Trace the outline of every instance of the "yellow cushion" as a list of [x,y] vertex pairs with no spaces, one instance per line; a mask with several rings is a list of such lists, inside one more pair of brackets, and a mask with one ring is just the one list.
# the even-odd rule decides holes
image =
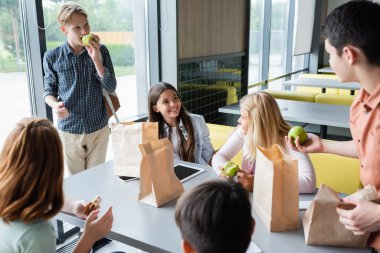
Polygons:
[[[338,78],[334,75],[316,74],[302,74],[297,77],[301,78],[305,78],[324,79],[336,79]],[[322,88],[316,87],[311,87],[297,86],[296,90],[299,91],[304,91],[313,92],[322,93]],[[338,94],[338,89],[332,88],[327,88],[325,93]],[[321,80],[322,85],[323,84],[323,80]]]
[[241,87],[241,82],[231,81],[221,80],[217,80],[216,83],[217,86],[232,86],[238,89]]
[[222,73],[231,73],[241,75],[241,69],[227,68],[220,68],[218,71]]
[[296,86],[296,91],[299,92],[307,92],[318,93],[322,93],[322,88],[314,87],[298,86]]
[[310,102],[315,102],[315,101],[314,97],[319,93],[313,92],[306,92],[296,91],[278,90],[264,90],[264,91],[269,93],[274,97],[280,99],[292,100]]
[[226,104],[228,105],[233,104],[238,102],[238,98],[236,88],[231,86],[217,85],[210,85],[212,86],[208,86],[204,89],[219,91],[217,90],[226,90],[227,92],[227,99]]
[[360,181],[359,171],[360,167],[360,163],[358,159],[350,158],[331,154],[319,153],[309,154],[310,157],[315,169],[317,180],[317,188],[322,184],[326,184],[338,192],[349,194],[356,192],[358,189],[362,188]]
[[[351,90],[347,89],[339,89],[338,93],[341,95],[351,95]],[[359,90],[355,90],[354,95],[356,96],[357,94],[358,96]]]
[[[296,87],[296,91],[307,92],[322,93],[322,88],[314,87],[298,86]],[[338,94],[338,89],[331,88],[327,88],[325,91],[325,93],[330,94]]]
[[[219,150],[222,146],[227,140],[234,130],[235,129],[234,127],[222,125],[207,123],[210,132],[210,136],[211,142],[215,150]],[[242,163],[242,151],[241,151],[231,160],[235,163],[241,165]]]
[[341,105],[346,105],[350,106],[354,100],[355,98],[355,96],[349,95],[331,94],[320,94],[315,97],[315,102],[318,103],[330,104]]

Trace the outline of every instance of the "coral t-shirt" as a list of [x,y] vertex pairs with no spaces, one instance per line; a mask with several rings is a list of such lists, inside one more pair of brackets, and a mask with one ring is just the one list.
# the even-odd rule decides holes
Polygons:
[[[376,89],[370,94],[363,89],[360,90],[358,97],[351,106],[350,115],[350,126],[352,137],[355,143],[360,163],[360,178],[363,185],[374,185],[379,193],[380,193],[380,84],[378,84]],[[372,234],[369,242],[372,247],[380,248],[380,232]]]

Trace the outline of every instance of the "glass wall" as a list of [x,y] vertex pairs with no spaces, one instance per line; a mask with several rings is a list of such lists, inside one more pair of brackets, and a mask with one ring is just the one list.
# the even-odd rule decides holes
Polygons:
[[10,131],[20,119],[31,115],[30,101],[29,96],[26,70],[25,51],[23,45],[22,27],[21,23],[20,10],[18,0],[1,0],[0,3],[0,99],[1,103],[0,110],[1,119],[0,128],[0,148],[2,145]]
[[304,69],[305,65],[305,54],[301,55],[293,56],[292,37],[294,30],[293,24],[295,20],[294,14],[289,14],[295,12],[295,0],[273,0],[269,1],[255,0],[251,0],[250,28],[249,79],[248,85],[252,85],[266,80],[275,79],[266,84],[250,88],[249,92],[265,89],[283,89],[282,84],[285,78],[276,79],[281,76]]
[[[145,29],[145,1],[137,0],[111,0],[97,1],[79,0],[77,1],[88,13],[88,18],[92,33],[96,34],[100,37],[101,43],[105,45],[110,53],[114,68],[117,80],[117,87],[116,91],[119,97],[121,107],[117,113],[120,120],[127,120],[134,116],[146,113],[147,95],[147,79]],[[56,16],[62,1],[50,2],[43,1],[43,7],[46,30],[46,42],[48,50],[56,47],[60,45],[66,40],[66,36],[60,31]],[[115,120],[111,117],[111,122]]]
[[[269,68],[269,79],[283,75],[285,73],[286,55],[287,42],[288,22],[289,0],[272,0],[271,22],[270,43]],[[281,89],[282,80],[268,84],[270,89]]]
[[292,72],[299,71],[297,70],[302,70],[304,68],[304,64],[305,56],[304,54],[301,55],[293,56],[292,61]]
[[263,16],[263,0],[251,0],[251,6],[250,29],[250,34],[249,57],[248,84],[250,84],[258,82],[262,80],[261,73],[262,69],[261,64],[263,32],[262,30]]

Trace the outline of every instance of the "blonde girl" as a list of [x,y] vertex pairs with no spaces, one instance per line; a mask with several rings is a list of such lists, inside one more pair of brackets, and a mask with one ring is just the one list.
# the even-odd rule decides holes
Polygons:
[[284,151],[298,159],[299,183],[299,191],[303,193],[315,192],[316,177],[313,166],[307,154],[300,153],[288,148],[286,144],[284,136],[286,136],[291,127],[283,118],[277,103],[271,95],[265,92],[258,92],[249,94],[243,97],[240,102],[240,111],[241,115],[238,121],[239,125],[219,151],[214,156],[212,160],[212,165],[216,173],[220,175],[220,170],[225,163],[230,160],[243,148],[243,157],[241,169],[237,176],[238,181],[249,191],[253,191],[253,182],[255,170],[256,151],[257,147],[269,148],[274,144],[280,145]]

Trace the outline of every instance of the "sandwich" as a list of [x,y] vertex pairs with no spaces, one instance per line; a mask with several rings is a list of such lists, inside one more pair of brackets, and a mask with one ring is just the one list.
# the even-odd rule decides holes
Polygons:
[[96,196],[94,199],[85,206],[84,214],[87,216],[93,211],[99,208],[100,206],[100,204],[102,200],[100,196]]

